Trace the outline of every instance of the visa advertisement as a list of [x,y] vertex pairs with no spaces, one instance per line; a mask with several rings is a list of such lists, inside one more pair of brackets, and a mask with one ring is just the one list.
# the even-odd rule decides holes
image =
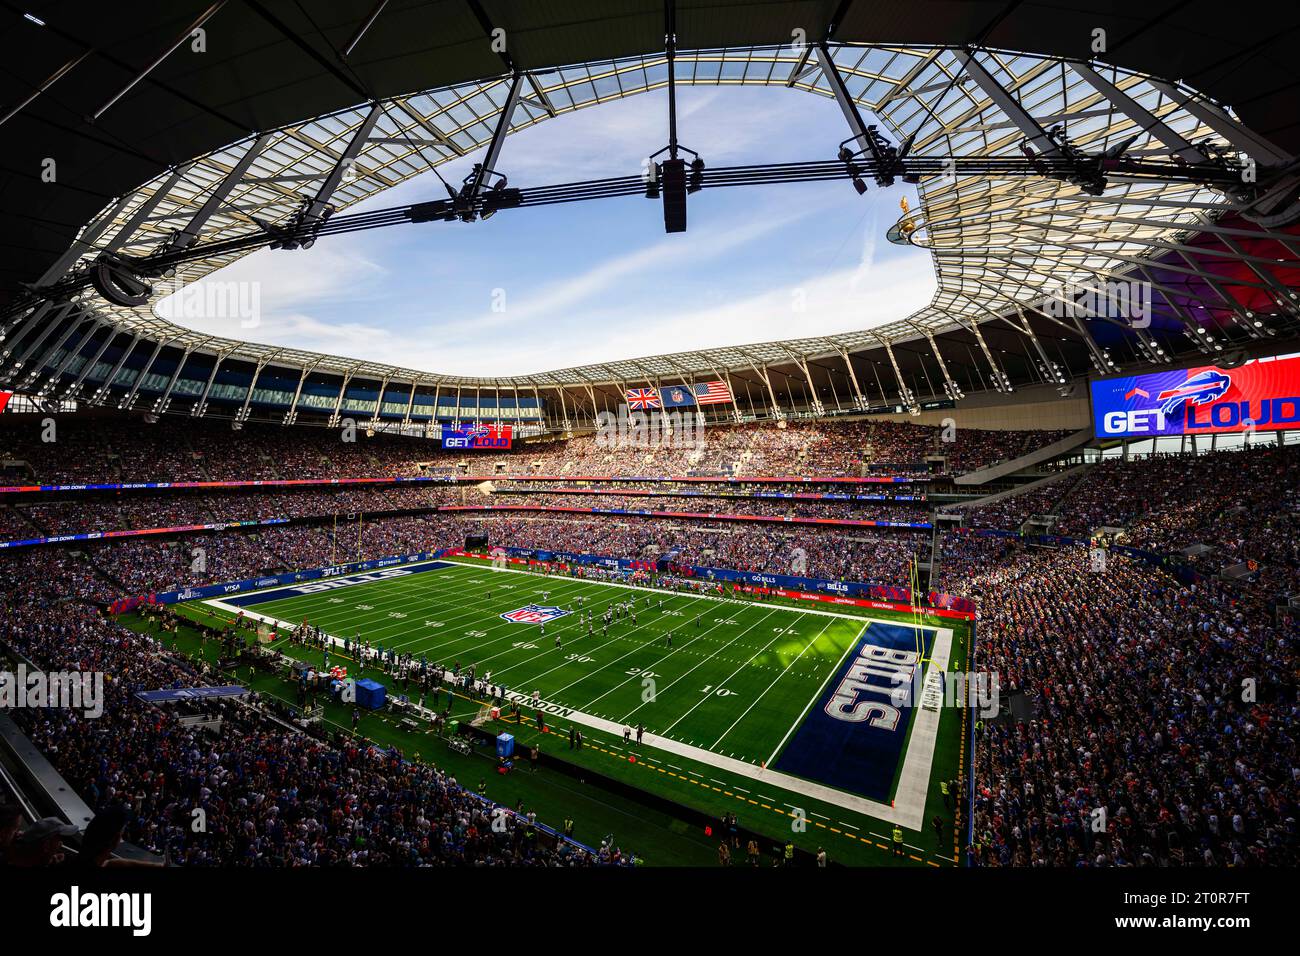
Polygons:
[[1090,386],[1096,436],[1126,438],[1290,429],[1300,428],[1300,356],[1254,362],[1232,369],[1205,366],[1094,381]]
[[513,425],[462,425],[458,427],[444,424],[442,428],[442,448],[450,450],[508,450],[511,446]]

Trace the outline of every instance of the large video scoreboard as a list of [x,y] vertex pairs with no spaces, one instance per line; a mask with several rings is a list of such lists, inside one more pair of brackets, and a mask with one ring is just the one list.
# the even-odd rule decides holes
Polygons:
[[1233,369],[1205,366],[1099,380],[1090,384],[1095,436],[1120,438],[1291,429],[1300,429],[1300,355],[1286,358],[1254,361]]
[[452,450],[507,450],[511,448],[513,426],[507,425],[466,424],[456,427],[445,423],[442,427],[442,448]]

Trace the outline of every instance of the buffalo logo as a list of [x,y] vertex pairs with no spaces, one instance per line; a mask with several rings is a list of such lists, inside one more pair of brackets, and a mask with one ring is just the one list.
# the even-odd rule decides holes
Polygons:
[[524,607],[500,614],[501,618],[513,623],[528,624],[543,624],[571,613],[559,607],[531,604]]
[[1181,386],[1160,391],[1155,398],[1164,403],[1161,410],[1164,415],[1172,417],[1186,402],[1192,405],[1206,405],[1224,396],[1231,384],[1231,379],[1226,373],[1216,370],[1205,370],[1189,378]]

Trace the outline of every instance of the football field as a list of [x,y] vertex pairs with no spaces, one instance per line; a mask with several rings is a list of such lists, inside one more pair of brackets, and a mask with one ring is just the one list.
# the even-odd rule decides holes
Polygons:
[[[946,667],[952,631],[825,610],[722,599],[463,563],[441,561],[292,585],[204,603],[295,627],[305,620],[340,642],[330,660],[344,663],[343,638],[358,638],[433,665],[474,669],[475,677],[504,688],[506,700],[517,703],[529,719],[538,713],[564,733],[570,725],[620,734],[623,727],[643,727],[647,747],[846,808],[919,828],[938,730],[939,710],[889,706],[888,692],[866,693],[868,675]],[[631,608],[604,627],[605,611],[621,603]]]

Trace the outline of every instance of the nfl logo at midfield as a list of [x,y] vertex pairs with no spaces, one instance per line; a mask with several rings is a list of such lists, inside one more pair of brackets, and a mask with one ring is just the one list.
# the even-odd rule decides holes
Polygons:
[[559,607],[531,604],[524,607],[500,614],[500,617],[513,623],[530,624],[543,624],[571,613]]

